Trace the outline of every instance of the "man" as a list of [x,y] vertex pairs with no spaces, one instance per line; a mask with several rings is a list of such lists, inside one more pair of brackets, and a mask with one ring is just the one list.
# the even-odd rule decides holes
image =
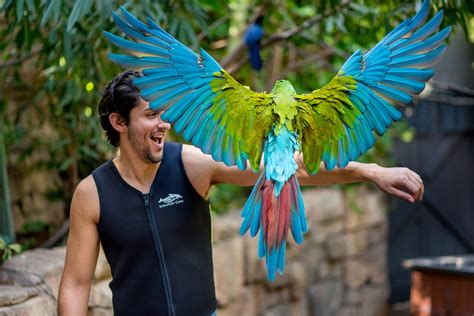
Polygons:
[[[206,198],[212,185],[218,183],[230,183],[242,186],[249,186],[255,183],[258,176],[249,170],[245,171],[216,162],[194,146],[163,142],[171,125],[161,120],[160,114],[149,109],[147,102],[140,98],[139,91],[133,84],[132,80],[143,75],[139,72],[125,71],[108,84],[99,105],[100,121],[111,144],[120,147],[119,155],[98,168],[78,185],[71,204],[71,223],[64,271],[60,285],[58,308],[60,315],[86,315],[88,307],[88,298],[99,249],[100,240],[111,267],[113,279],[110,285],[113,293],[114,314],[119,315],[211,315],[216,309],[213,277],[210,217]],[[296,157],[299,167],[297,175],[301,185],[325,185],[373,180],[381,190],[412,202],[422,199],[423,185],[420,176],[406,168],[383,168],[374,164],[351,163],[345,168],[328,172],[322,167],[314,177],[305,172],[301,157]]]

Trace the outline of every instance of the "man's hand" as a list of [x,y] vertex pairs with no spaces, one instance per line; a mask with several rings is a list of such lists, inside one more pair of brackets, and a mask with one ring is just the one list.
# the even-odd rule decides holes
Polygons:
[[424,193],[424,186],[421,177],[416,173],[405,167],[400,167],[386,168],[375,165],[370,179],[383,191],[401,198],[413,203],[416,201],[421,201]]

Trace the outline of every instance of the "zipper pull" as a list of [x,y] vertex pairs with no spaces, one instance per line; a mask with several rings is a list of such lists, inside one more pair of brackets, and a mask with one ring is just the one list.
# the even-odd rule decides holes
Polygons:
[[145,206],[149,206],[150,204],[149,198],[149,194],[144,194],[143,197],[145,204]]

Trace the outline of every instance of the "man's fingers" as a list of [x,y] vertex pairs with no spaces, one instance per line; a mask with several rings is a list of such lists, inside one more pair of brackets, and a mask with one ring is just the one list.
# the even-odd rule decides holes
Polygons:
[[397,188],[393,188],[393,191],[390,193],[409,202],[414,203],[415,200],[413,196]]
[[398,187],[402,187],[404,189],[414,197],[417,193],[418,192],[420,187],[418,183],[408,174],[409,175],[404,176],[402,179],[401,183],[398,184]]
[[424,186],[420,176],[414,172],[410,172],[409,175],[409,177],[413,183],[417,186],[417,188],[413,195],[415,200],[420,201],[422,200],[424,192]]
[[423,198],[424,194],[424,184],[422,183],[421,191],[419,196],[419,200],[420,202]]

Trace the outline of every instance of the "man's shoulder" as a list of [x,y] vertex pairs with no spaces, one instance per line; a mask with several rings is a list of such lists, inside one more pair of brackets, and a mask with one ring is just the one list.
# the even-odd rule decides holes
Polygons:
[[97,187],[94,179],[91,173],[90,175],[80,181],[75,190],[74,194],[74,198],[79,199],[89,200],[91,198],[97,198],[98,196]]
[[211,156],[204,153],[203,153],[201,149],[191,144],[187,144],[183,143],[182,146],[182,151],[187,153],[190,154],[198,156],[208,157],[210,158]]
[[201,151],[201,149],[193,145],[183,144],[182,150],[182,154],[183,162],[188,162],[190,163],[202,165],[203,164],[208,165],[206,164],[212,165],[216,163],[212,158],[211,156],[206,154]]
[[214,171],[217,163],[213,160],[211,156],[205,154],[198,148],[192,145],[183,144],[182,153],[182,160],[184,167],[186,173],[188,178],[195,189],[202,197],[206,197],[209,189]]
[[83,214],[97,222],[98,218],[99,208],[99,198],[96,184],[91,174],[89,176],[84,179],[80,181],[75,190],[71,206],[71,212],[78,210]]

